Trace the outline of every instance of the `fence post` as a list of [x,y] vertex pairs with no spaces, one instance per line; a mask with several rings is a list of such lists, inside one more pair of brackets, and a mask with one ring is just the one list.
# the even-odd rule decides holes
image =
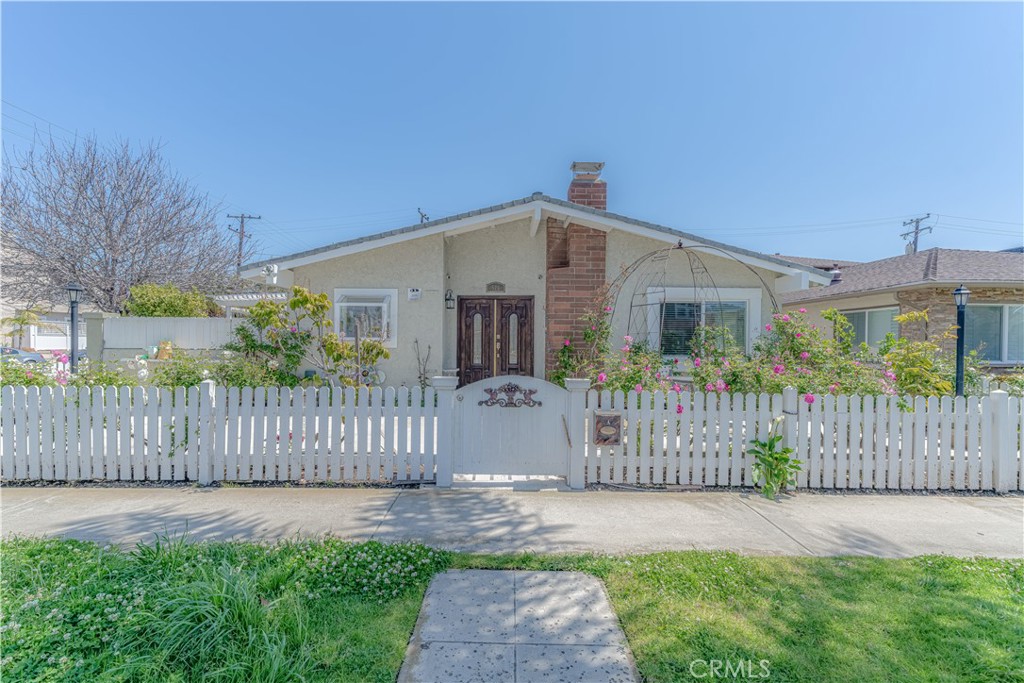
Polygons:
[[432,378],[431,383],[435,390],[437,397],[437,445],[435,483],[437,487],[450,488],[453,480],[453,460],[455,432],[455,398],[454,393],[458,383],[458,377],[439,376]]
[[200,485],[209,485],[212,481],[213,455],[214,449],[212,448],[215,408],[215,383],[211,380],[204,380],[199,387],[199,411],[200,427],[198,447],[198,467],[197,480]]
[[[586,458],[586,393],[590,386],[590,379],[565,379],[565,387],[569,394],[569,409],[566,417],[569,443],[569,458],[567,478],[567,483],[571,489],[580,490],[585,488]],[[659,433],[660,426],[656,426],[655,433]]]
[[783,447],[793,448],[796,453],[797,445],[798,405],[798,394],[796,389],[790,386],[783,389]]
[[991,449],[993,460],[993,487],[996,492],[1005,492],[1009,491],[1016,476],[1014,445],[1016,440],[1014,426],[1009,411],[1008,392],[997,390],[990,393],[991,431],[992,443],[982,447]]

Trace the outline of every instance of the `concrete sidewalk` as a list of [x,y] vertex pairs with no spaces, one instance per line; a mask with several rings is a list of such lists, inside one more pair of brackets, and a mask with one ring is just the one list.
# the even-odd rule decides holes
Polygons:
[[889,495],[826,495],[803,493],[778,503],[751,494],[718,492],[689,493],[606,491],[417,490],[300,488],[138,488],[4,487],[0,492],[0,530],[3,534],[52,535],[124,544],[150,540],[156,532],[189,530],[197,539],[272,539],[328,533],[355,540],[417,541],[439,547],[476,552],[589,552],[614,554],[693,549],[720,549],[752,554],[909,556],[934,553],[962,556],[1024,557],[1024,496]]
[[435,576],[428,588],[397,683],[469,683],[475,681],[507,681],[511,683],[563,683],[597,681],[612,683],[634,683],[639,680],[625,637],[600,579],[576,572],[451,570]]

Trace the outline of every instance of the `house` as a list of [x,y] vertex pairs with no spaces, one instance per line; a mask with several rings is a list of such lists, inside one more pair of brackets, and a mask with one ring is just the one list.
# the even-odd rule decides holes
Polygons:
[[[70,348],[70,324],[67,304],[57,305],[42,304],[35,306],[29,306],[17,301],[3,300],[0,304],[0,319],[6,320],[17,317],[26,311],[32,311],[38,314],[39,322],[22,328],[10,323],[0,324],[0,334],[3,338],[3,343],[48,354],[54,351],[68,352]],[[84,317],[80,317],[78,323],[78,348],[82,351],[86,349],[87,327]]]
[[[980,357],[993,368],[1024,365],[1024,253],[1011,251],[995,252],[933,248],[928,250],[834,269],[830,285],[785,293],[782,298],[785,310],[806,309],[813,320],[823,323],[820,313],[829,308],[839,309],[853,323],[857,343],[865,342],[874,347],[890,332],[912,339],[922,339],[925,331],[917,324],[901,329],[894,319],[896,315],[913,311],[928,310],[930,335],[935,335],[956,324],[956,309],[951,292],[962,283],[971,293],[966,314],[966,346],[968,350],[978,349]],[[955,345],[954,340],[945,340],[951,350]]]
[[418,358],[424,360],[429,349],[428,374],[457,374],[463,384],[506,373],[545,377],[556,365],[558,352],[567,338],[578,343],[582,336],[579,317],[601,303],[611,286],[613,339],[629,334],[671,356],[687,354],[689,337],[700,322],[726,324],[747,348],[771,316],[782,293],[828,283],[830,275],[814,268],[607,211],[608,186],[601,174],[604,163],[574,162],[566,201],[540,193],[486,208],[250,264],[242,267],[242,276],[259,282],[272,273],[278,286],[301,285],[330,295],[335,303],[335,326],[348,339],[376,331],[390,348],[392,357],[381,364],[390,384],[415,384],[419,376]]

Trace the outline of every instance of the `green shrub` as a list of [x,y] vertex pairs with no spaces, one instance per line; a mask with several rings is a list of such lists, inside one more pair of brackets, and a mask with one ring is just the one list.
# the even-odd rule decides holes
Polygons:
[[203,294],[195,290],[183,291],[173,284],[141,284],[130,287],[129,297],[124,306],[126,315],[137,317],[208,317],[216,310],[216,306]]
[[25,364],[18,362],[2,362],[0,366],[0,385],[51,387],[56,386],[57,382],[51,369],[48,364]]

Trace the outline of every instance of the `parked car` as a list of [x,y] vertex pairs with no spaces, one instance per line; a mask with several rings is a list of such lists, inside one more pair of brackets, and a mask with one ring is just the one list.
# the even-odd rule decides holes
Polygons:
[[35,352],[31,352],[11,347],[0,347],[0,362],[7,362],[11,361],[29,364],[41,363],[45,360],[42,354]]

